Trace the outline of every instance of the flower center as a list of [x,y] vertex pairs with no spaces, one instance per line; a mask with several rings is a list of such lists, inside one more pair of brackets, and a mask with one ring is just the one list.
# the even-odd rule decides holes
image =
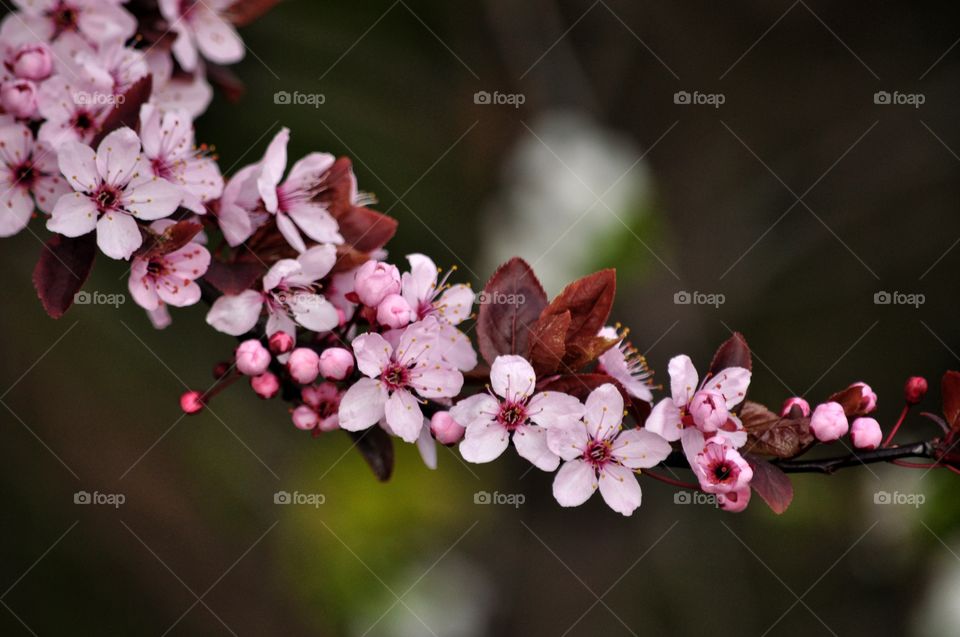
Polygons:
[[14,169],[15,183],[25,188],[30,188],[36,179],[37,175],[32,164],[30,163],[22,163]]
[[713,475],[717,482],[724,482],[730,479],[734,472],[734,468],[729,463],[723,462],[715,465],[713,469]]
[[58,33],[70,30],[76,30],[78,23],[78,16],[75,8],[65,4],[61,4],[50,12],[50,17],[53,21]]
[[101,213],[103,212],[115,209],[120,199],[120,193],[115,187],[108,184],[102,184],[94,196],[94,198]]
[[588,445],[583,455],[583,459],[599,469],[608,462],[609,462],[612,456],[612,449],[609,441],[601,440],[592,440]]
[[501,404],[497,418],[498,422],[511,431],[515,429],[527,420],[527,412],[524,404],[520,402],[506,401]]
[[381,379],[387,387],[391,391],[405,388],[409,383],[410,379],[409,369],[398,363],[390,363],[381,375]]
[[79,111],[74,117],[72,121],[72,127],[74,128],[82,134],[90,130],[94,127],[93,119],[89,113],[85,111]]
[[158,157],[151,160],[151,166],[154,174],[168,181],[173,181],[175,176],[172,166],[162,157]]

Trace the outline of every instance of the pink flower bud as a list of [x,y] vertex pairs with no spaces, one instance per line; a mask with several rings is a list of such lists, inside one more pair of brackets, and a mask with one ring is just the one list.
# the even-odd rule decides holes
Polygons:
[[288,353],[294,348],[295,344],[293,337],[287,333],[282,331],[274,333],[270,338],[268,342],[270,351],[277,355]]
[[318,426],[320,422],[318,414],[310,407],[306,405],[301,405],[292,411],[292,420],[294,425],[299,429],[307,431],[311,430]]
[[262,399],[269,399],[275,396],[278,392],[280,388],[280,384],[278,378],[272,372],[266,372],[258,376],[254,376],[250,378],[250,386]]
[[866,414],[870,413],[876,409],[877,401],[877,396],[873,391],[870,386],[862,382],[858,382],[851,385],[851,388],[856,387],[860,389],[861,393],[861,399],[859,408],[857,413],[862,414]]
[[741,512],[747,508],[751,497],[751,489],[748,485],[737,490],[726,493],[720,493],[716,494],[717,502],[718,507],[724,511],[736,513]]
[[326,379],[335,380],[342,380],[348,377],[352,373],[354,366],[354,361],[352,353],[348,350],[343,348],[335,347],[324,350],[320,356],[319,363],[320,372]]
[[298,348],[293,350],[287,363],[288,370],[291,376],[297,383],[306,385],[312,383],[318,376],[320,372],[319,363],[319,357],[312,349],[306,348]]
[[846,434],[849,428],[848,422],[842,406],[836,402],[827,402],[817,406],[811,418],[810,427],[817,439],[822,442],[829,442],[837,439]]
[[0,102],[7,113],[19,118],[30,118],[37,112],[37,89],[34,83],[28,80],[14,80],[6,83],[0,89]]
[[726,423],[729,418],[729,414],[724,397],[718,392],[710,390],[701,390],[694,395],[690,402],[689,411],[697,428],[704,432],[714,432]]
[[904,387],[905,399],[909,405],[916,405],[923,399],[927,392],[928,388],[928,383],[924,377],[915,376],[908,379]]
[[862,417],[854,420],[850,428],[850,433],[854,446],[861,449],[874,449],[878,447],[882,440],[882,432],[879,423],[873,418]]
[[256,339],[250,339],[243,342],[237,347],[235,352],[236,366],[239,372],[248,376],[257,376],[263,374],[267,369],[271,361],[271,356],[269,351]]
[[803,417],[808,417],[810,414],[810,407],[807,401],[799,397],[791,397],[784,402],[780,412],[781,417],[788,417],[794,407],[798,408]]
[[463,439],[465,432],[465,427],[456,422],[452,416],[446,411],[439,411],[434,414],[431,419],[430,428],[436,440],[445,445],[450,445],[458,443]]
[[53,70],[53,60],[49,47],[43,42],[21,44],[11,61],[12,69],[16,76],[23,79],[38,81],[48,78]]
[[381,324],[395,329],[404,327],[410,323],[413,312],[406,300],[398,294],[390,294],[383,299],[378,306],[377,313],[377,321]]
[[355,292],[362,304],[376,308],[387,295],[400,293],[400,272],[395,266],[382,262],[370,260],[358,268],[355,277]]
[[187,414],[193,414],[203,410],[202,394],[200,392],[192,390],[182,394],[180,398],[180,408]]

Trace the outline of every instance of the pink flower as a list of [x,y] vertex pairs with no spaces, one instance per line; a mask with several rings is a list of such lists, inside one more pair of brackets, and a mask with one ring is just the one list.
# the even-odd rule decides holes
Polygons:
[[112,98],[112,94],[103,92],[102,88],[96,87],[75,78],[69,80],[61,75],[55,75],[41,84],[38,95],[38,112],[45,120],[38,131],[38,139],[59,151],[61,146],[70,142],[79,142],[90,143],[98,132],[112,106],[106,98]]
[[442,281],[438,280],[438,269],[432,260],[420,253],[406,256],[410,266],[410,271],[402,275],[402,295],[415,313],[414,320],[423,319],[429,316],[436,316],[440,322],[441,338],[444,359],[462,371],[468,371],[477,366],[477,355],[469,338],[456,327],[471,315],[475,297],[474,292],[466,285],[461,284],[451,285],[447,283],[448,274]]
[[33,118],[38,108],[38,93],[37,88],[33,81],[21,79],[5,82],[0,90],[0,104],[6,112],[17,118],[24,119]]
[[729,512],[736,513],[741,512],[747,508],[751,497],[752,492],[750,486],[745,486],[740,489],[726,493],[720,493],[716,494],[718,507],[722,510]]
[[47,42],[62,40],[81,38],[87,43],[94,44],[117,39],[126,40],[134,35],[138,23],[131,14],[120,7],[118,2],[110,0],[13,0],[20,12],[9,14],[4,20],[4,31],[8,28],[22,29]]
[[96,153],[88,146],[74,142],[65,143],[59,150],[59,166],[68,183],[76,192],[62,196],[57,202],[47,223],[48,230],[75,238],[96,229],[98,246],[108,256],[115,259],[128,259],[143,243],[137,220],[153,220],[168,216],[176,210],[181,200],[180,192],[172,184],[147,174],[143,169],[140,158],[140,140],[130,128],[121,128],[105,136]]
[[173,53],[180,65],[187,71],[194,71],[198,64],[198,52],[212,62],[222,65],[232,64],[242,60],[246,48],[233,26],[224,18],[224,14],[235,0],[159,0],[159,8],[164,18],[177,37],[173,45]]
[[296,323],[314,332],[326,332],[337,326],[339,319],[335,308],[321,295],[316,292],[317,282],[328,274],[336,262],[336,251],[332,245],[318,245],[303,253],[296,259],[283,259],[275,263],[263,278],[263,291],[247,290],[237,295],[223,295],[214,302],[207,316],[207,323],[223,333],[238,336],[247,333],[255,327],[264,308],[268,314],[266,329],[268,337],[282,331],[295,338]]
[[849,428],[848,421],[842,406],[836,402],[827,402],[817,406],[812,415],[810,423],[810,427],[817,439],[822,442],[830,442],[837,439],[846,434]]
[[500,456],[508,447],[511,433],[517,453],[544,471],[554,471],[559,464],[560,457],[548,447],[547,434],[549,428],[574,425],[582,415],[584,407],[575,397],[559,392],[546,391],[534,394],[536,379],[534,371],[529,362],[520,356],[506,355],[496,357],[490,372],[492,392],[477,394],[459,402],[449,412],[457,422],[466,427],[465,437],[458,448],[466,461],[477,463],[489,462]]
[[140,133],[143,145],[143,154],[152,174],[177,185],[183,193],[183,206],[198,214],[204,214],[206,209],[205,203],[220,197],[223,191],[224,183],[216,162],[195,147],[192,120],[186,111],[162,111],[149,103],[140,108]]
[[565,507],[579,506],[588,500],[598,487],[605,502],[615,511],[628,517],[641,503],[641,489],[634,474],[635,470],[653,467],[663,461],[671,452],[671,445],[660,436],[644,429],[638,428],[623,430],[621,426],[624,411],[624,402],[619,390],[613,384],[605,384],[593,390],[587,398],[583,420],[577,420],[572,425],[550,428],[547,437],[551,450],[566,461],[554,478],[553,493],[558,503]]
[[[177,307],[185,307],[197,303],[201,297],[200,287],[195,281],[205,274],[210,265],[211,257],[207,249],[198,243],[190,242],[176,250],[165,254],[154,254],[150,252],[134,257],[132,261],[128,286],[132,296],[138,305],[149,311],[154,311],[164,303]],[[161,233],[176,222],[165,219],[151,223],[151,228],[154,232]]]
[[450,445],[458,443],[463,439],[465,432],[465,428],[461,425],[452,417],[448,411],[438,411],[431,417],[430,424],[430,431],[439,443],[446,445]]
[[598,365],[599,369],[618,381],[631,396],[647,402],[652,402],[651,380],[652,374],[648,367],[644,356],[635,350],[631,344],[620,336],[614,327],[606,327],[600,330],[599,336],[609,339],[619,339],[618,344],[609,349],[598,358]]
[[101,99],[105,99],[113,105],[120,105],[120,99],[135,83],[150,72],[144,53],[136,49],[124,46],[124,39],[115,39],[96,43],[95,47],[81,47],[68,63],[73,67],[61,73],[72,78],[85,78],[92,86],[97,87]]
[[352,353],[347,349],[336,347],[326,349],[321,353],[319,363],[320,367],[320,371],[324,378],[331,380],[343,380],[351,374],[354,368],[354,361]]
[[291,377],[295,381],[300,384],[310,384],[318,377],[320,372],[319,363],[319,357],[317,353],[311,349],[307,348],[296,348],[291,353],[287,362],[287,367]]
[[850,433],[854,446],[861,449],[875,449],[881,444],[883,437],[882,431],[879,424],[874,418],[862,417],[854,420],[850,428]]
[[242,342],[235,350],[235,358],[237,370],[242,374],[249,376],[257,376],[266,372],[272,359],[270,353],[262,344],[259,339],[249,339]]
[[799,397],[790,397],[783,403],[780,414],[783,417],[788,417],[793,408],[797,407],[803,417],[808,417],[810,414],[810,407],[807,401]]
[[356,270],[354,284],[354,291],[361,302],[370,307],[377,307],[387,296],[399,293],[401,289],[401,277],[397,267],[384,262],[373,260],[368,260]]
[[314,430],[314,433],[334,431],[339,428],[338,410],[342,394],[334,383],[325,382],[320,384],[304,387],[301,391],[301,398],[304,403],[295,409],[293,413],[294,425],[303,430]]
[[[689,357],[684,354],[670,359],[668,370],[671,380],[671,398],[665,398],[655,405],[645,424],[646,428],[670,441],[678,440],[685,431],[690,430],[689,436],[702,441],[703,435],[693,435],[694,431],[709,433],[716,432],[737,448],[746,443],[746,434],[738,418],[729,411],[744,399],[751,376],[751,371],[740,367],[729,367],[699,383],[698,375]],[[728,418],[722,419],[725,411]],[[695,452],[703,447],[701,443]]]
[[18,124],[0,127],[0,196],[0,237],[13,236],[28,224],[35,207],[49,213],[60,196],[71,190],[60,176],[56,163],[56,156],[47,146],[34,142],[33,136],[28,127]]
[[413,316],[411,308],[405,299],[398,294],[391,294],[383,299],[377,308],[377,320],[380,324],[393,329],[399,329],[409,324]]
[[873,412],[876,408],[878,398],[869,385],[862,382],[856,382],[849,387],[854,388],[859,388],[861,397],[859,407],[857,411],[858,415],[864,415]]
[[279,379],[272,372],[266,372],[263,374],[250,378],[250,386],[259,397],[263,399],[268,399],[272,398],[279,392],[280,386]]
[[17,77],[35,81],[41,81],[49,77],[53,70],[53,59],[50,48],[45,42],[25,42],[15,49],[13,53],[7,58],[7,65]]
[[697,455],[695,463],[692,467],[699,480],[701,487],[705,492],[714,494],[735,492],[749,486],[753,476],[752,468],[748,464],[736,450],[718,438],[714,438],[707,441],[702,451]]
[[354,339],[352,344],[358,368],[366,377],[359,380],[347,390],[341,402],[339,413],[341,427],[349,431],[365,430],[384,419],[390,430],[405,441],[413,444],[418,438],[425,422],[415,394],[428,399],[453,397],[459,393],[463,382],[462,374],[448,366],[436,356],[438,338],[437,321],[432,317],[408,326],[400,335],[395,347],[382,336],[375,333],[366,333]]

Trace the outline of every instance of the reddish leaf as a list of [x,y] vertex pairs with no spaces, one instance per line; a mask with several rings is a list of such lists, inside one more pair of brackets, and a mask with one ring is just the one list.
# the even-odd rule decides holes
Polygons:
[[736,332],[719,347],[713,358],[708,370],[709,374],[714,375],[729,367],[741,367],[752,371],[752,360],[749,347],[743,335],[738,332]]
[[568,285],[542,312],[540,322],[550,321],[552,317],[569,311],[571,318],[566,337],[566,353],[564,363],[573,369],[583,366],[592,359],[583,360],[585,353],[592,352],[597,348],[597,334],[605,326],[611,310],[615,295],[616,285],[615,270],[607,269],[584,277]]
[[604,353],[618,343],[619,339],[609,339],[599,336],[595,336],[584,341],[580,341],[573,343],[568,343],[567,351],[564,363],[567,367],[574,370],[582,368],[591,362],[597,359]]
[[783,418],[756,402],[744,401],[740,415],[741,421],[748,434],[746,451],[761,455],[783,458],[793,458],[806,450],[813,444],[815,439],[809,427],[809,418]]
[[339,157],[323,177],[321,184],[318,185],[314,200],[324,205],[328,212],[339,222],[341,218],[350,213],[355,206],[354,202],[355,180],[353,175],[351,159],[344,157]]
[[383,247],[394,235],[397,229],[397,220],[391,217],[367,208],[354,205],[349,212],[343,215],[338,219],[339,229],[346,243],[353,246],[358,251],[368,253]]
[[369,254],[365,252],[361,252],[348,245],[337,245],[337,261],[331,273],[338,273],[347,272],[356,268],[370,259]]
[[255,21],[278,4],[280,0],[237,0],[226,10],[226,17],[235,25],[239,27],[243,27],[248,25]]
[[224,294],[231,295],[236,295],[252,287],[256,281],[263,273],[263,267],[258,264],[247,262],[225,263],[213,260],[204,278],[211,285]]
[[394,451],[391,437],[381,427],[372,427],[364,431],[358,432],[348,432],[356,447],[380,481],[387,481],[391,477],[394,464]]
[[960,429],[960,372],[954,371],[947,371],[942,378],[941,384],[943,411],[947,423],[954,432]]
[[793,500],[793,491],[792,484],[788,476],[779,468],[764,459],[748,454],[745,458],[753,470],[753,477],[750,484],[754,491],[766,502],[773,512],[779,515],[785,512]]
[[149,236],[142,246],[137,252],[137,256],[148,258],[165,255],[175,251],[188,244],[202,229],[202,225],[191,220],[180,221],[169,227],[160,235],[148,230]]
[[59,235],[55,235],[48,240],[43,249],[33,272],[33,283],[43,307],[52,318],[60,318],[73,303],[76,295],[88,277],[93,265],[96,253],[96,240],[94,232],[75,238],[70,238]]
[[477,321],[477,333],[479,349],[485,360],[491,365],[498,355],[509,354],[526,355],[529,350],[529,331],[540,315],[547,303],[546,294],[529,265],[520,258],[514,258],[500,266],[488,282],[481,295]]
[[135,82],[123,95],[123,100],[117,100],[116,105],[108,114],[100,126],[98,133],[92,141],[91,146],[96,147],[109,133],[118,128],[124,127],[137,128],[139,114],[141,106],[149,100],[152,89],[152,75],[148,74]]
[[632,397],[619,382],[609,375],[601,373],[582,373],[561,375],[546,379],[537,385],[537,391],[553,391],[566,393],[584,402],[591,391],[604,384],[609,383],[617,387],[624,399],[625,404],[639,427],[644,423],[651,410],[650,403]]
[[837,402],[842,406],[847,417],[857,417],[865,415],[869,411],[867,410],[868,402],[863,400],[863,395],[859,386],[851,386],[828,397],[827,402]]
[[567,311],[559,314],[543,317],[535,323],[530,332],[530,346],[529,359],[539,377],[554,373],[560,369],[566,352],[566,336],[571,320],[571,313]]

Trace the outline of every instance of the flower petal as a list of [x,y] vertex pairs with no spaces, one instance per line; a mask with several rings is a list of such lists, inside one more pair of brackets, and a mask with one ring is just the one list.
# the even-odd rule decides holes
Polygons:
[[237,295],[223,295],[215,301],[207,315],[206,322],[219,331],[234,336],[239,336],[248,332],[255,327],[260,316],[263,304],[262,294],[253,290],[247,290]]
[[644,425],[646,429],[661,436],[668,441],[674,441],[679,439],[683,428],[680,410],[671,398],[664,398],[654,406]]
[[656,466],[670,455],[672,449],[670,443],[660,436],[645,429],[629,429],[621,432],[615,440],[612,446],[612,455],[621,464],[631,469],[648,468]]
[[731,409],[744,400],[751,378],[751,371],[741,367],[730,367],[722,370],[705,382],[705,388],[720,392],[724,397],[727,408]]
[[541,470],[551,472],[556,470],[559,465],[560,460],[559,456],[551,451],[547,444],[547,430],[536,426],[522,425],[515,430],[513,437],[514,445],[519,455]]
[[464,460],[474,463],[486,463],[498,458],[505,450],[509,443],[509,433],[506,428],[495,422],[484,425],[469,426],[466,430],[464,440],[460,441],[459,450]]
[[367,378],[361,378],[346,391],[341,400],[338,413],[340,427],[348,431],[359,431],[369,428],[381,420],[384,416],[388,393],[383,384],[376,380]]
[[385,405],[385,415],[387,423],[393,432],[404,441],[410,443],[416,442],[423,425],[423,415],[418,401],[408,390],[397,390],[392,393]]
[[124,213],[109,212],[102,215],[97,224],[97,243],[103,253],[112,258],[126,260],[142,245],[142,236],[138,225],[132,216]]
[[48,230],[70,237],[77,237],[88,233],[96,228],[98,211],[95,204],[86,196],[78,192],[66,194],[60,198],[55,206],[52,214],[46,225]]
[[561,392],[545,391],[534,395],[527,405],[527,412],[531,420],[538,425],[548,428],[571,426],[582,418],[585,410],[584,405],[575,397]]
[[674,356],[669,362],[668,369],[671,380],[671,391],[674,402],[679,407],[685,406],[690,400],[697,389],[698,383],[698,376],[695,368],[689,356],[685,355]]
[[521,356],[511,355],[505,355],[496,357],[492,365],[490,375],[492,387],[496,394],[511,401],[515,401],[525,399],[531,395],[534,390],[536,381],[535,373],[530,363]]
[[627,468],[612,462],[605,465],[600,474],[599,487],[604,500],[613,510],[625,516],[631,515],[635,509],[640,506],[642,497],[641,489],[633,472]]
[[584,421],[591,436],[596,439],[605,439],[612,436],[622,423],[624,408],[624,402],[619,390],[612,384],[606,383],[593,390],[587,398],[585,406]]
[[597,489],[598,484],[595,470],[591,465],[582,460],[572,460],[564,464],[556,474],[553,484],[553,494],[560,506],[569,507],[579,506],[588,500]]
[[485,393],[478,393],[460,401],[450,409],[450,414],[457,423],[466,428],[484,426],[493,422],[499,408],[499,404],[495,398]]
[[352,346],[357,362],[357,368],[365,375],[372,378],[377,377],[390,362],[393,349],[390,345],[380,334],[369,332],[355,338],[352,342]]

